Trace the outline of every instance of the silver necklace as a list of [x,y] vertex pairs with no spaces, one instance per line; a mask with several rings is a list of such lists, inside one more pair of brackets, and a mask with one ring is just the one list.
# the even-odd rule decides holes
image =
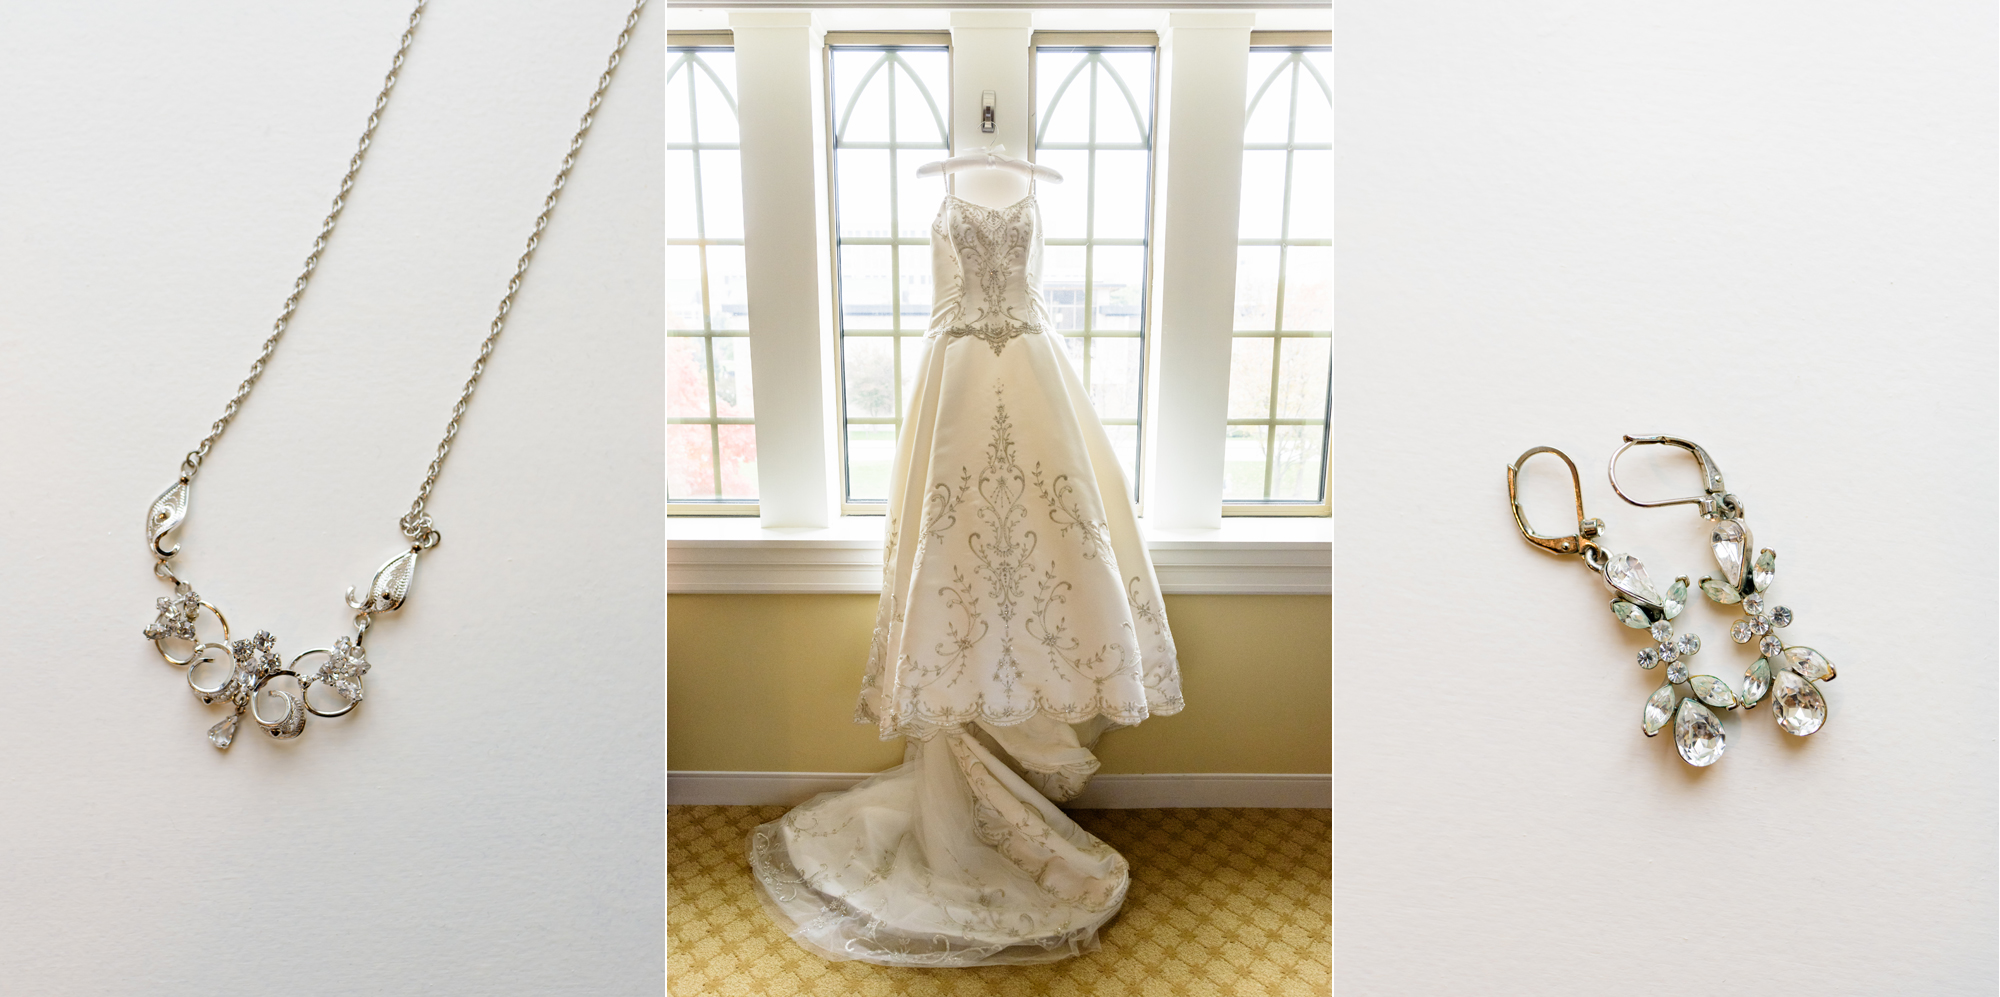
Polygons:
[[[342,636],[331,647],[309,649],[284,662],[269,631],[233,642],[225,615],[175,572],[172,561],[181,545],[163,546],[188,515],[193,480],[271,360],[342,211],[422,18],[427,0],[418,0],[325,220],[257,358],[209,432],[182,461],[178,479],[154,500],[147,514],[146,539],[156,575],[174,586],[172,594],[157,600],[157,619],[143,630],[169,664],[185,669],[190,689],[205,704],[224,703],[232,712],[207,732],[217,749],[229,748],[244,714],[274,739],[292,739],[302,734],[309,716],[336,718],[351,712],[364,698],[363,677],[371,668],[364,645],[374,616],[404,606],[420,554],[442,540],[425,506],[544,231],[646,0],[636,0],[627,17],[529,236],[411,507],[398,522],[408,546],[376,572],[365,599],[347,588],[347,605],[355,611],[353,638]],[[222,630],[222,641],[204,641],[197,632],[198,617],[205,611]]]

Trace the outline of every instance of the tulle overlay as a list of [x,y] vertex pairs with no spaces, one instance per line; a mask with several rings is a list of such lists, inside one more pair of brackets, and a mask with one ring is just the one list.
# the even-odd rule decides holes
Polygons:
[[937,302],[899,441],[887,507],[883,590],[855,720],[874,724],[883,739],[908,736],[904,763],[841,793],[822,794],[750,834],[749,850],[761,897],[782,926],[804,946],[826,957],[917,967],[1049,962],[1095,949],[1097,930],[1117,912],[1128,882],[1124,858],[1070,821],[1052,802],[1074,798],[1099,766],[1091,750],[1101,732],[1183,708],[1173,641],[1116,456],[1080,380],[1048,326],[1040,292],[1040,222],[1032,196],[1006,209],[987,209],[948,197],[932,230]]

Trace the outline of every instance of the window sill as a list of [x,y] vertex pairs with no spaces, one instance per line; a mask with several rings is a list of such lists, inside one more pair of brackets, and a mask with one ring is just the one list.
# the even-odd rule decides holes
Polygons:
[[[875,594],[880,592],[883,519],[878,516],[849,516],[824,529],[762,528],[758,520],[743,518],[669,518],[668,523],[668,593],[840,593]],[[1331,594],[1331,521],[1326,518],[1228,518],[1217,530],[1166,530],[1140,524],[1164,593],[1170,594]]]

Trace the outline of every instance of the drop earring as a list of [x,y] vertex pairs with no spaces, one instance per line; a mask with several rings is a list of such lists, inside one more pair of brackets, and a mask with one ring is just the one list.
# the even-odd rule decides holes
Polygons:
[[[1585,518],[1578,469],[1566,454],[1551,447],[1535,447],[1507,467],[1509,498],[1520,534],[1532,545],[1551,554],[1580,557],[1588,568],[1597,572],[1616,597],[1609,603],[1612,614],[1627,627],[1646,631],[1656,643],[1637,652],[1637,663],[1647,671],[1665,665],[1665,683],[1648,696],[1642,709],[1642,733],[1652,738],[1672,721],[1676,748],[1687,763],[1701,768],[1720,760],[1727,745],[1724,730],[1711,706],[1727,710],[1739,704],[1729,685],[1713,675],[1689,675],[1689,659],[1699,651],[1702,642],[1693,632],[1676,636],[1671,621],[1685,609],[1688,596],[1688,577],[1678,577],[1662,592],[1655,587],[1640,562],[1628,554],[1610,554],[1595,541],[1604,528],[1601,520]],[[1554,454],[1569,467],[1576,504],[1577,532],[1571,536],[1545,537],[1535,533],[1525,518],[1518,499],[1517,474],[1529,458],[1540,453]],[[1681,696],[1680,685],[1687,684],[1692,695]]]
[[[1745,616],[1731,624],[1730,636],[1738,644],[1756,643],[1759,655],[1746,671],[1740,700],[1745,710],[1753,709],[1768,691],[1772,698],[1772,711],[1779,726],[1788,733],[1804,737],[1819,730],[1827,717],[1827,703],[1815,681],[1831,681],[1837,673],[1827,657],[1810,647],[1785,645],[1775,630],[1789,626],[1794,616],[1788,607],[1767,605],[1766,592],[1775,576],[1775,553],[1771,548],[1755,549],[1739,498],[1727,491],[1719,468],[1704,449],[1690,441],[1666,436],[1627,436],[1607,467],[1614,490],[1626,502],[1646,508],[1686,503],[1698,506],[1704,519],[1715,524],[1708,539],[1722,576],[1703,578],[1699,585],[1704,595],[1717,604],[1740,606]],[[1625,494],[1615,480],[1616,459],[1632,447],[1653,444],[1686,449],[1700,464],[1705,495],[1654,502],[1639,501]]]

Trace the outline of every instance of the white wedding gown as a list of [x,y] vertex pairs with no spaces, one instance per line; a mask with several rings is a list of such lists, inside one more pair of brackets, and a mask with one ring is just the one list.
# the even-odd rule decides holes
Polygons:
[[1098,948],[1097,930],[1119,910],[1129,881],[1126,860],[1053,805],[1079,793],[1099,765],[1091,750],[1102,731],[1182,710],[1178,668],[1160,594],[1110,441],[1049,322],[1041,291],[1041,224],[1033,195],[996,211],[948,195],[932,227],[935,308],[898,446],[888,502],[882,595],[855,720],[875,724],[882,738],[907,737],[904,762],[843,792],[821,794],[750,833],[748,848],[760,899],[793,939],[827,959],[931,967],[1051,962]]

